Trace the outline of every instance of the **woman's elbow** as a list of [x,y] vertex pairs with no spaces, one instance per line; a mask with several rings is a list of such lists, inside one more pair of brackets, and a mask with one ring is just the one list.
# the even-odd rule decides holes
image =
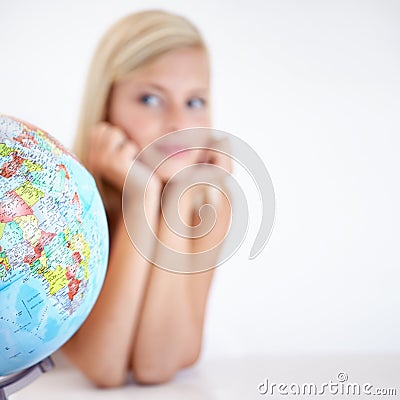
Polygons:
[[106,368],[100,365],[96,366],[83,366],[77,365],[77,367],[89,382],[93,385],[98,388],[116,388],[124,385],[126,381],[126,373],[121,373],[114,370],[112,364]]
[[200,355],[200,351],[194,349],[189,353],[187,353],[183,359],[177,360],[171,360],[167,363],[158,360],[158,362],[152,363],[136,361],[132,366],[132,374],[135,381],[140,384],[147,385],[165,383],[173,379],[176,373],[182,369],[194,365],[198,360]]
[[71,363],[74,366],[81,372],[90,383],[99,388],[115,388],[123,385],[126,380],[126,372],[123,368],[119,367],[112,362],[106,363],[100,359],[95,360],[86,358],[82,356],[77,355],[76,352],[69,351],[64,348],[63,353]]
[[120,387],[125,384],[125,375],[118,375],[111,373],[113,372],[107,373],[99,374],[93,371],[83,371],[84,374],[89,381],[96,387],[100,389],[108,389]]
[[178,369],[171,366],[163,365],[159,364],[155,365],[146,365],[139,363],[135,363],[132,368],[132,376],[136,383],[144,385],[152,385],[165,383],[171,380],[174,376]]

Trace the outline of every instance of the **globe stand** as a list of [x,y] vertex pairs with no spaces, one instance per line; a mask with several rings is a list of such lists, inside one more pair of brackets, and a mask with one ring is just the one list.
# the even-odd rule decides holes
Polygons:
[[47,358],[33,366],[28,368],[23,371],[10,376],[5,378],[4,380],[0,380],[0,400],[7,400],[8,396],[18,391],[32,382],[37,378],[43,373],[47,372],[54,367],[54,363],[50,357]]

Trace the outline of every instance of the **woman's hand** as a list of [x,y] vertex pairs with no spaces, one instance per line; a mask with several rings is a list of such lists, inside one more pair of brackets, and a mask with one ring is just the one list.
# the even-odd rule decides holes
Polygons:
[[[230,155],[230,144],[228,138],[223,138],[218,140],[212,139],[208,150],[204,150],[200,155],[197,168],[202,168],[204,164],[221,168],[223,170],[214,168],[202,169],[202,180],[210,183],[210,185],[199,185],[194,187],[191,192],[191,199],[193,203],[195,214],[195,225],[199,222],[197,214],[199,209],[204,203],[208,203],[216,208],[220,206],[221,200],[227,200],[222,192],[228,193],[225,184],[225,178],[226,174],[231,174],[233,170],[232,161]],[[211,186],[212,182],[216,187]]]
[[[118,127],[106,122],[99,122],[92,130],[90,137],[90,145],[88,157],[88,166],[91,172],[100,177],[120,192],[122,192],[130,168],[135,158],[140,151],[139,147],[132,139],[128,138],[125,132]],[[135,176],[130,177],[128,184],[132,186],[132,192],[141,193],[147,183],[147,177],[149,174],[149,169],[142,163],[136,160]],[[153,192],[161,189],[161,182],[154,174],[147,189]]]
[[[226,175],[232,174],[232,161],[230,157],[230,148],[228,139],[225,138],[220,140],[213,140],[209,146],[209,150],[203,150],[199,155],[197,162],[190,169],[190,173],[184,174],[178,178],[175,177],[172,184],[168,185],[168,190],[163,199],[163,209],[166,215],[175,216],[175,219],[180,218],[182,222],[188,225],[195,226],[200,222],[199,211],[201,206],[207,203],[211,205],[216,211],[222,207],[230,208],[229,197],[229,193],[225,183]],[[193,184],[202,181],[210,184],[202,184],[194,185],[183,194],[183,190]],[[172,226],[175,221],[171,221]],[[213,168],[215,166],[220,168]]]
[[199,162],[206,163],[218,166],[224,169],[231,174],[233,170],[231,157],[229,155],[231,154],[230,145],[229,139],[226,137],[218,140],[214,139],[212,140],[208,150],[205,150]]

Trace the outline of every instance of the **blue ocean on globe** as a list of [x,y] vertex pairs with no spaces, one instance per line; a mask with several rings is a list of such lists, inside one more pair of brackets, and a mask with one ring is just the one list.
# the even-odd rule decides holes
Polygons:
[[0,377],[20,371],[37,363],[57,350],[75,333],[87,317],[98,297],[104,280],[108,261],[109,244],[107,221],[104,208],[93,177],[79,162],[76,157],[49,135],[36,127],[7,116],[0,115]]

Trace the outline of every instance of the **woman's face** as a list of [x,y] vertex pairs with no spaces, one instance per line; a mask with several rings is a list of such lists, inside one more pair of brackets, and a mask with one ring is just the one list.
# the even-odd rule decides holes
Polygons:
[[[150,63],[135,70],[129,77],[114,84],[110,97],[108,116],[108,122],[121,128],[126,134],[133,141],[142,149],[158,138],[170,132],[193,127],[209,127],[211,123],[209,105],[209,68],[207,56],[202,49],[194,47],[187,47],[168,52]],[[159,171],[164,179],[169,177],[177,168],[194,162],[201,156],[199,151],[188,151],[173,157]],[[165,148],[157,149],[166,153],[179,150],[183,143],[175,143],[172,139]],[[208,138],[204,137],[203,145],[206,146]],[[196,139],[196,147],[203,141]]]

